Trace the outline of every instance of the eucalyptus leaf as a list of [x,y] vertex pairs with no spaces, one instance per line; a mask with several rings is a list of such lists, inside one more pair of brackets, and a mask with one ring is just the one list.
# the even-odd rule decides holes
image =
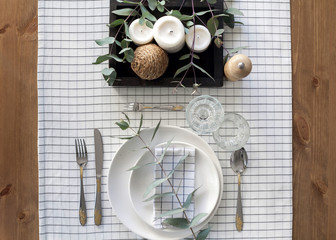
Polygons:
[[148,4],[148,6],[153,12],[157,6],[158,2],[157,4],[157,0],[147,0]]
[[120,50],[119,54],[121,54],[131,49],[132,48],[126,47],[128,48],[122,48],[124,49]]
[[163,223],[166,224],[182,229],[186,229],[189,228],[189,223],[187,219],[183,218],[166,218],[168,219],[164,219]]
[[91,63],[93,64],[99,64],[105,61],[109,60],[113,58],[112,55],[108,54],[100,56],[96,59],[96,62]]
[[201,59],[200,58],[198,55],[194,53],[193,56],[193,58],[197,59]]
[[157,164],[161,163],[163,160],[167,150],[174,138],[172,138],[172,139],[168,141],[163,152],[162,153],[160,157],[157,161],[158,162],[154,162]]
[[209,234],[211,229],[210,226],[209,228],[201,230],[200,231],[198,234],[196,238],[196,240],[205,240]]
[[215,4],[217,1],[218,0],[205,0],[210,4]]
[[239,21],[234,21],[235,24],[239,24],[244,25],[244,23]]
[[124,23],[124,19],[117,19],[115,20],[111,23],[107,25],[108,27],[113,28],[117,26],[122,25]]
[[127,23],[128,22],[124,22],[124,27],[126,36],[130,38],[131,38],[130,35],[129,31],[129,27]]
[[196,67],[198,69],[202,72],[204,73],[213,80],[215,79],[207,72],[205,71],[207,70],[205,70],[199,66],[194,63],[192,63],[192,66]]
[[183,208],[176,208],[178,209],[174,209],[164,212],[157,217],[158,218],[160,218],[166,216],[170,216],[175,214],[180,213],[186,210]]
[[122,3],[126,3],[138,5],[138,2],[136,2],[125,0],[116,0],[117,2]]
[[225,12],[233,15],[237,15],[244,16],[244,15],[239,9],[235,8],[227,8],[229,9],[225,10]]
[[230,14],[228,14],[229,16],[223,18],[224,23],[229,27],[232,28],[234,28],[235,24],[235,20],[234,15]]
[[130,49],[125,52],[125,56],[126,60],[130,63],[133,61],[134,57],[134,50],[132,49]]
[[168,12],[167,11],[166,15],[173,16],[179,18],[182,16],[181,12],[177,10],[172,10]]
[[114,70],[115,72],[115,69],[113,68],[105,68],[102,70],[102,74],[106,76],[107,76],[111,75]]
[[121,48],[127,48],[129,46],[129,42],[125,39],[124,38],[121,42]]
[[[127,170],[128,171],[132,171],[143,167],[157,164],[161,163],[164,158],[165,155],[168,148],[173,140],[173,137],[172,139],[168,141],[164,150],[162,154],[158,160],[156,161],[154,161],[149,163],[143,164],[138,164],[134,166]],[[146,146],[145,148],[147,148]]]
[[243,46],[229,50],[230,55],[231,54],[236,53],[242,50],[243,49],[248,48],[248,46]]
[[120,137],[120,139],[125,140],[129,140],[135,137],[133,136],[129,136],[131,137]]
[[122,112],[123,116],[124,115],[130,125],[130,120],[128,116],[125,112]]
[[163,5],[159,4],[157,6],[157,10],[160,12],[164,12],[164,8]]
[[186,24],[186,26],[190,28],[191,27],[195,24],[194,23],[193,21],[187,21]]
[[217,30],[214,35],[216,36],[220,35],[224,33],[224,29],[217,29]]
[[125,130],[129,128],[129,124],[123,120],[122,120],[119,122],[114,123],[120,127],[120,129]]
[[98,40],[95,40],[96,43],[100,46],[102,46],[108,44],[113,44],[115,40],[115,38],[113,37],[106,37],[106,38]]
[[201,16],[207,13],[211,12],[220,11],[217,9],[213,9],[211,10],[201,11],[196,13],[196,15]]
[[171,196],[175,195],[174,192],[164,192],[166,193],[159,194],[155,194],[148,198],[143,201],[143,202],[147,202],[158,198],[162,198],[167,196]]
[[190,53],[183,55],[178,59],[180,60],[184,60],[189,58],[190,57]]
[[161,184],[167,180],[169,178],[164,177],[166,178],[157,179],[152,182],[146,189],[145,193],[144,193],[143,197],[146,197],[153,189]]
[[139,23],[141,26],[145,24],[145,18],[142,16],[141,18],[140,16]]
[[115,81],[117,76],[117,72],[115,71],[114,71],[108,76],[103,75],[104,79],[105,79],[109,86],[112,86],[114,82]]
[[210,18],[207,22],[207,27],[211,35],[214,36],[216,32],[217,27],[218,29],[219,22],[217,18],[211,17],[213,18]]
[[227,61],[230,55],[229,53],[227,54],[226,55],[223,60],[223,65],[224,63],[224,66]]
[[221,39],[218,37],[217,36],[214,40],[214,42],[217,48],[220,48],[221,47],[223,43]]
[[128,169],[127,171],[132,171],[138,169],[139,169],[146,166],[154,165],[157,163],[154,161],[152,162],[151,162],[144,164],[138,164]]
[[145,22],[146,26],[152,29],[154,25],[153,24],[151,21],[146,20]]
[[196,189],[192,191],[194,192],[189,193],[187,198],[183,205],[183,208],[188,209],[190,205],[195,193],[199,188]]
[[198,215],[193,218],[189,226],[191,228],[197,225],[201,219],[208,215],[207,213],[199,213]]
[[150,13],[143,4],[140,4],[140,8],[142,13],[142,17],[147,19],[151,21],[155,21],[157,20],[155,16]]
[[120,16],[127,16],[131,15],[132,16],[136,16],[138,13],[131,8],[120,8],[122,9],[118,9],[111,12],[114,14]]
[[141,116],[139,126],[137,133],[138,135],[140,133],[143,122],[143,115],[141,112]]
[[188,153],[184,155],[184,156],[180,158],[179,162],[175,165],[174,169],[171,170],[167,176],[167,178],[170,178],[174,173],[181,163],[189,156],[189,151]]
[[179,19],[181,21],[186,21],[194,19],[193,18],[193,16],[191,15],[183,15],[182,13],[182,17],[181,15]]
[[157,125],[154,131],[152,136],[151,140],[152,142],[159,128],[161,123],[161,118]]
[[175,73],[173,78],[174,78],[182,72],[185,71],[190,68],[192,64],[190,63],[188,63],[188,64],[178,69]]

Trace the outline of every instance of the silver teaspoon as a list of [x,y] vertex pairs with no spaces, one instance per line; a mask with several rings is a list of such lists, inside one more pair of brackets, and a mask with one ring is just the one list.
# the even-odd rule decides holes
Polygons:
[[237,200],[236,219],[236,228],[238,231],[242,231],[243,225],[243,214],[242,209],[241,194],[241,190],[240,186],[241,182],[241,175],[244,171],[247,166],[248,160],[247,152],[244,148],[240,148],[242,149],[237,150],[231,154],[230,161],[231,168],[232,168],[235,173],[237,173],[238,177],[238,196]]

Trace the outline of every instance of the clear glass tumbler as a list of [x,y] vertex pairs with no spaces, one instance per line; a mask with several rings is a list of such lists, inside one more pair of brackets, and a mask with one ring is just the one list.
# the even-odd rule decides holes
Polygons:
[[215,98],[207,95],[203,95],[193,99],[188,105],[186,109],[186,117],[188,125],[195,131],[199,134],[208,134],[213,132],[217,130],[221,126],[224,119],[224,111],[222,106],[220,102]]
[[238,150],[244,146],[248,140],[250,136],[250,128],[248,123],[241,115],[234,113],[226,113],[224,116],[224,120],[221,125],[217,130],[213,132],[213,137],[216,142],[218,146],[225,150],[232,151]]

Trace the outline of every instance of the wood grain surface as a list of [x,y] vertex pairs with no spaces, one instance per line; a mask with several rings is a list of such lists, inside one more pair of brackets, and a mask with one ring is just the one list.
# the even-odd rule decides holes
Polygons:
[[336,31],[335,22],[336,0],[292,0],[291,5],[292,15],[292,51],[293,73],[293,203],[294,214],[293,219],[293,239],[303,240],[316,239],[328,239],[332,240],[336,239],[336,157],[334,153],[336,149],[336,96],[336,66]]
[[24,239],[31,240],[38,239],[38,172],[37,149],[37,0],[0,0],[0,123],[0,240],[15,239]]
[[[292,32],[293,90],[293,205],[294,209],[293,224],[293,239],[301,240],[318,239],[336,240],[336,161],[334,153],[336,146],[336,68],[336,29],[335,24],[336,0],[291,0]],[[37,12],[37,0],[0,0],[0,185],[0,239],[38,239],[38,183],[37,148]]]

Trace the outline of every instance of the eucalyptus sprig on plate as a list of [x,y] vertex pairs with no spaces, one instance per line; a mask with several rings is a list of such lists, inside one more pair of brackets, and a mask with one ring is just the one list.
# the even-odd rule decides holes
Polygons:
[[[123,112],[125,118],[115,123],[122,131],[129,129],[133,134],[130,136],[122,138],[127,139],[137,138],[143,143],[143,147],[149,151],[153,157],[153,162],[142,164],[135,165],[128,169],[128,171],[135,171],[138,169],[152,165],[156,165],[159,166],[163,174],[163,178],[156,179],[148,185],[144,194],[144,201],[149,201],[167,196],[175,196],[180,206],[179,208],[173,209],[162,213],[158,218],[173,215],[177,213],[182,213],[184,217],[178,218],[166,218],[163,223],[177,228],[184,229],[190,229],[193,239],[199,240],[206,239],[210,231],[210,228],[203,229],[196,233],[193,228],[199,223],[201,219],[208,215],[207,213],[200,213],[191,219],[188,218],[186,211],[189,208],[194,197],[194,195],[198,188],[188,194],[187,198],[183,204],[179,198],[178,193],[179,189],[175,189],[171,181],[171,178],[179,165],[187,158],[189,154],[187,154],[180,158],[179,161],[170,172],[166,172],[163,167],[162,162],[165,156],[166,152],[168,148],[172,143],[173,139],[169,140],[166,145],[162,154],[159,158],[155,155],[149,146],[150,146],[141,136],[142,127],[143,123],[143,115],[141,115],[139,126],[135,128],[131,126],[131,121],[129,117]],[[148,196],[151,191],[158,186],[164,182],[168,182],[169,186],[171,187],[171,191],[159,194],[155,194],[151,196]],[[151,141],[155,138],[156,134],[159,129],[161,123],[161,119],[157,124],[152,136]]]
[[[224,0],[225,7],[224,11],[220,12],[212,7],[218,0],[186,0],[191,2],[192,14],[187,14],[182,11],[182,7],[186,1],[181,1],[181,7],[178,9],[168,9],[164,0],[117,0],[117,2],[127,4],[127,7],[114,10],[112,12],[117,18],[107,26],[116,30],[114,36],[95,41],[99,46],[110,45],[110,52],[97,58],[93,64],[100,64],[106,61],[110,61],[128,64],[134,59],[134,45],[129,32],[129,25],[135,18],[139,18],[139,24],[152,28],[157,19],[155,16],[159,13],[178,18],[183,24],[187,33],[189,28],[199,24],[207,28],[211,34],[212,41],[219,49],[224,48],[222,36],[224,29],[222,25],[230,28],[234,28],[236,24],[243,24],[235,20],[235,16],[244,14],[236,8],[228,8]],[[193,86],[195,90],[194,93],[201,84],[197,82],[197,78],[196,73],[202,74],[210,79],[214,78],[199,62],[199,56],[195,54],[194,50],[195,34],[194,30],[194,38],[191,49],[189,54],[184,54],[180,57],[180,61],[187,61],[182,67],[178,67],[171,78],[176,78],[180,75],[180,80],[172,81],[177,83],[175,90],[179,87],[185,87],[183,82],[186,77],[188,72],[192,71],[194,82]],[[112,66],[102,70],[103,77],[109,85],[113,85],[114,81],[118,79],[117,70]],[[208,6],[208,10],[200,11],[196,11],[194,6],[196,2],[205,2]],[[112,55],[112,48],[117,50]]]

